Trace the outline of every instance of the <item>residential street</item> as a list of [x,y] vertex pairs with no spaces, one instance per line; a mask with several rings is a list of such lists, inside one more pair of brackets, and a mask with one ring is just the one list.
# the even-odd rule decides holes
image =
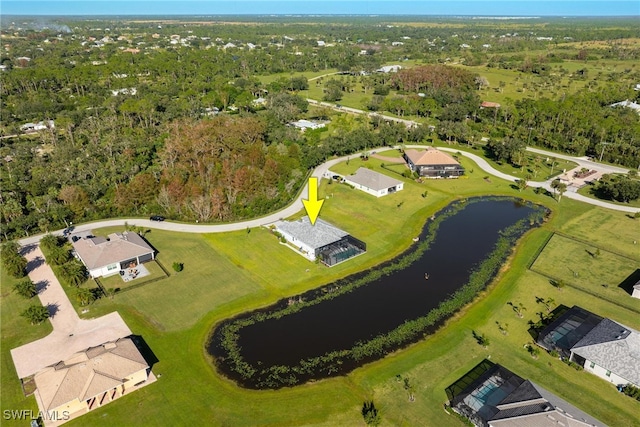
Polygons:
[[[180,232],[197,233],[213,233],[243,230],[268,225],[297,213],[303,209],[302,199],[308,199],[308,189],[306,184],[300,194],[293,203],[279,211],[261,218],[234,223],[208,225],[193,223],[183,223],[167,221],[159,222],[152,221],[147,218],[131,218],[96,221],[91,223],[85,223],[73,226],[73,231],[87,231],[97,228],[113,226],[122,226],[125,222],[129,224],[148,228]],[[624,173],[629,170],[619,167],[605,165],[579,158],[527,147],[527,150],[552,157],[567,159],[591,169],[599,170],[609,173],[613,172]],[[476,162],[482,170],[496,177],[514,182],[519,178],[501,172],[495,169],[484,159],[480,156],[453,148],[441,147],[442,151],[458,152]],[[640,212],[639,208],[614,204],[584,196],[567,190],[562,197],[570,198],[576,200],[614,210],[631,213]],[[312,172],[311,176],[321,179],[333,165],[359,156],[359,152],[351,155],[327,161],[318,167]],[[18,241],[22,246],[37,243],[44,234],[39,234],[22,239]],[[544,182],[529,181],[529,187],[542,187],[549,191],[553,191],[549,180]],[[393,148],[381,147],[370,150],[380,153]],[[407,148],[425,148],[425,145],[406,145]],[[53,234],[62,235],[64,230],[53,231]]]

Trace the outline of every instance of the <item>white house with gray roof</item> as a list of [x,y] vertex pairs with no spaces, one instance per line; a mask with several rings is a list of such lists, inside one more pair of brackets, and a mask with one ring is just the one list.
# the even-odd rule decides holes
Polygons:
[[143,238],[136,233],[126,231],[122,233],[112,233],[107,238],[91,236],[78,239],[72,243],[76,256],[82,261],[92,277],[104,277],[119,273],[119,271],[127,268],[132,264],[137,265],[154,259],[155,251]]
[[299,254],[312,261],[319,259],[326,265],[331,266],[360,254],[366,252],[366,244],[350,235],[346,232],[323,220],[318,218],[313,226],[307,216],[295,221],[280,221],[275,224],[275,231],[281,235],[291,247],[295,248]]
[[554,350],[570,360],[583,366],[585,370],[594,374],[616,385],[623,385],[630,384],[640,387],[640,332],[611,320],[597,315],[577,306],[573,306],[565,311],[556,319],[540,332],[536,341],[538,345],[550,351]]
[[345,176],[344,179],[345,183],[349,184],[360,190],[372,195],[379,197],[394,193],[403,189],[403,182],[378,172],[365,168],[361,167],[352,175]]
[[640,333],[633,329],[622,325],[605,317],[597,326],[592,329],[579,341],[571,349],[571,359],[583,365],[585,370],[594,374],[616,385],[632,384],[636,387],[640,387]]

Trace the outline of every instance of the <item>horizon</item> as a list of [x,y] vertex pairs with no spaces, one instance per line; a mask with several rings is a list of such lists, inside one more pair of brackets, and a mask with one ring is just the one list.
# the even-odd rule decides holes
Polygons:
[[407,16],[505,18],[522,18],[549,17],[566,18],[629,17],[640,16],[640,3],[636,0],[620,0],[611,2],[570,0],[560,1],[502,0],[495,1],[473,0],[447,2],[443,1],[417,1],[407,0],[395,2],[386,0],[362,1],[358,0],[336,1],[304,1],[240,0],[232,1],[212,0],[190,1],[185,2],[140,0],[132,1],[102,1],[80,0],[71,1],[21,0],[2,0],[2,16],[38,17],[42,16],[63,17],[175,16],[280,16],[287,17],[306,16],[326,17],[337,16]]

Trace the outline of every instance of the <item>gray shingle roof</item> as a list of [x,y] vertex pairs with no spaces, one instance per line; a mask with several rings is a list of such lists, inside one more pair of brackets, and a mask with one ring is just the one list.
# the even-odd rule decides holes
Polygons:
[[366,168],[360,167],[353,175],[345,176],[345,180],[367,187],[375,191],[386,189],[402,184],[402,181],[397,180],[388,176]]
[[635,384],[640,384],[640,333],[609,319],[605,318],[594,328],[572,347],[572,352],[598,365]]
[[294,237],[303,243],[313,248],[319,248],[340,240],[349,234],[321,219],[317,219],[315,225],[311,225],[309,218],[306,216],[297,221],[281,221],[275,224],[277,229],[282,231]]
[[74,249],[87,268],[91,270],[131,259],[154,252],[153,248],[146,243],[137,233],[127,232],[120,233],[113,233],[109,235],[109,240],[102,237],[83,238],[73,243]]

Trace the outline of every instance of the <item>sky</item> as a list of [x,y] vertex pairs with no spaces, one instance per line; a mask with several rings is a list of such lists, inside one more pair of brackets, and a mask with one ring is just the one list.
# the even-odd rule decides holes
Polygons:
[[381,15],[471,15],[496,16],[640,16],[640,0],[622,0],[616,1],[582,0],[538,1],[526,0],[484,0],[450,1],[406,0],[397,1],[383,0],[346,0],[342,1],[298,0],[279,1],[267,0],[201,0],[197,1],[141,0],[124,1],[80,0],[73,1],[57,0],[0,0],[0,15],[56,15],[60,16],[83,15],[203,15],[256,14],[260,15],[313,14],[330,15],[334,14]]

